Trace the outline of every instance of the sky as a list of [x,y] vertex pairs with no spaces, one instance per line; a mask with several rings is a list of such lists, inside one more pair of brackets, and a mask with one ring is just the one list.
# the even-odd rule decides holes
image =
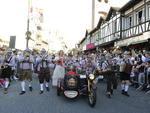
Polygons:
[[[91,27],[91,12],[92,0],[33,0],[39,2],[41,2],[40,3],[39,7],[43,7],[44,9],[44,28],[47,32],[55,30],[57,30],[61,32],[66,42],[69,47],[73,47],[77,43],[84,37],[86,29],[90,29]],[[25,42],[26,44],[25,35],[27,23],[27,5],[28,1],[26,0],[0,0],[0,12],[1,16],[0,21],[0,36],[3,36],[9,39],[9,36],[14,35],[16,35],[17,39],[16,44],[16,48],[25,49]],[[109,4],[110,4],[117,7],[121,6],[130,0],[109,0]],[[96,23],[98,20],[99,16],[97,11],[97,9],[95,13],[96,15]],[[52,38],[54,37],[49,37]]]

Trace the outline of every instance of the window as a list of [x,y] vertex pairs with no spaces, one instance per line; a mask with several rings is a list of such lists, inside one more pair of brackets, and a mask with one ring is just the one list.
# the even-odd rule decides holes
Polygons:
[[130,16],[129,19],[129,27],[132,27],[133,25],[133,16]]
[[150,20],[150,3],[148,6],[147,13],[148,11],[147,19]]
[[117,21],[115,21],[117,20],[113,21],[113,33],[117,32]]
[[142,20],[142,13],[144,12],[141,11],[139,12],[138,13],[138,19],[140,23]]
[[125,29],[128,29],[130,27],[129,24],[129,17],[126,17],[125,20],[125,24],[124,22]]
[[118,18],[117,21],[117,31],[120,31],[120,18]]
[[136,24],[138,24],[142,22],[143,22],[143,18],[144,14],[143,16],[143,10],[141,10],[137,12],[136,15]]
[[127,16],[125,20],[124,25],[125,29],[131,28],[133,25],[133,16],[131,15],[129,16]]

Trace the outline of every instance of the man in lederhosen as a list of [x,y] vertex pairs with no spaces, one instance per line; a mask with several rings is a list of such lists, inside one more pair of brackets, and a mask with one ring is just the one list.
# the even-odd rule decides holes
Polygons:
[[5,84],[4,93],[7,94],[8,87],[10,83],[10,78],[13,74],[12,71],[13,73],[12,69],[13,71],[15,64],[15,62],[11,48],[10,50],[9,48],[5,56],[3,64],[1,68],[2,68],[2,78],[6,79],[5,80]]
[[50,58],[47,53],[45,49],[43,48],[41,51],[41,52],[40,56],[36,59],[36,65],[39,79],[40,87],[40,93],[41,95],[44,91],[44,87],[43,89],[44,83],[44,81],[46,81],[45,86],[46,86],[46,90],[49,91],[49,87],[50,75],[50,71],[49,64],[51,60],[50,59]]
[[119,66],[120,64],[120,74],[121,84],[122,94],[129,97],[128,91],[130,82],[130,76],[132,68],[131,62],[131,58],[130,54],[132,54],[128,51],[126,51],[124,52],[124,56],[125,57],[121,58],[120,62]]
[[25,51],[24,49],[23,55],[20,55],[18,59],[19,61],[19,69],[20,67],[19,72],[20,70],[19,74],[20,72],[19,76],[20,74],[21,87],[22,91],[21,91],[20,95],[22,95],[26,92],[25,89],[25,80],[28,80],[29,82],[29,90],[32,91],[32,87],[31,83],[32,81],[33,67],[33,58],[31,54],[31,50],[27,49]]
[[113,69],[113,59],[111,55],[109,54],[111,53],[107,53],[105,56],[105,60],[103,61],[102,65],[101,69],[102,67],[102,70],[100,74],[101,75],[103,75],[107,82],[106,96],[109,98],[111,98],[111,95],[113,95],[113,90],[117,88],[116,84],[117,86],[117,83],[115,73]]

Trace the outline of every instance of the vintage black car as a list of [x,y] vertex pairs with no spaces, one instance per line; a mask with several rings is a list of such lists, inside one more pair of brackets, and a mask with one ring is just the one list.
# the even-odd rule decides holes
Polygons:
[[70,99],[74,99],[82,95],[87,96],[88,98],[89,105],[92,107],[94,107],[96,103],[96,85],[94,81],[95,80],[95,76],[92,74],[88,75],[81,73],[76,69],[76,71],[74,70],[70,70],[65,74],[64,79],[59,79],[57,85],[57,95],[60,96],[62,94],[66,97]]

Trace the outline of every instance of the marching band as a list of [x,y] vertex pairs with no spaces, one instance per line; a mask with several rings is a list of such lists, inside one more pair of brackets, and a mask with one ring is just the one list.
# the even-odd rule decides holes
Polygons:
[[28,48],[21,52],[18,52],[18,54],[14,54],[12,50],[10,49],[7,50],[4,56],[1,55],[0,60],[1,67],[0,80],[0,86],[3,86],[4,90],[4,94],[7,94],[12,79],[17,78],[21,83],[21,90],[20,95],[22,95],[26,93],[26,88],[25,90],[26,82],[28,82],[29,91],[33,91],[32,82],[33,76],[36,75],[38,76],[40,94],[43,94],[45,85],[46,91],[50,91],[50,82],[52,79],[52,86],[55,87],[57,86],[57,81],[59,78],[63,78],[65,74],[65,68],[68,66],[73,65],[86,71],[86,75],[92,74],[96,74],[97,80],[102,79],[106,80],[107,87],[106,88],[106,95],[110,98],[113,93],[113,89],[116,89],[119,80],[117,79],[119,75],[120,80],[121,90],[122,94],[129,97],[129,92],[128,90],[130,85],[134,86],[138,89],[137,90],[146,88],[145,89],[146,93],[150,93],[150,53],[149,51],[145,51],[142,53],[140,52],[135,55],[132,54],[132,51],[123,51],[119,52],[111,51],[113,52],[106,51],[94,53],[83,53],[79,54],[76,56],[74,56],[70,54],[66,55],[62,50],[57,54],[59,55],[54,55],[48,54],[48,50],[47,52],[43,47],[39,53],[33,54],[33,51],[32,51]]

